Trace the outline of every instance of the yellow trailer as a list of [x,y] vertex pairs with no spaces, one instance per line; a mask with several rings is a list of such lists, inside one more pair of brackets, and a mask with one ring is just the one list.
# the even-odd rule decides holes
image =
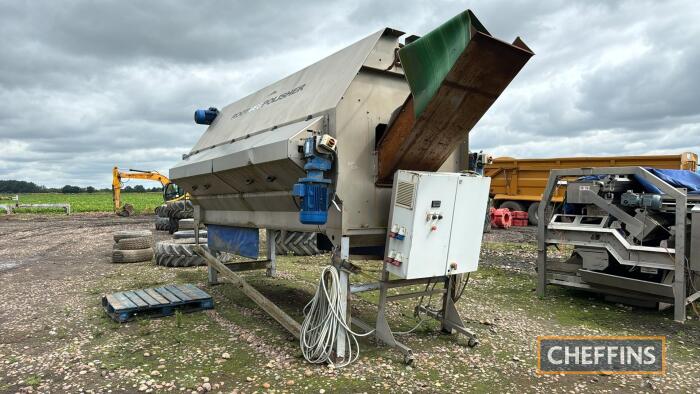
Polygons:
[[[504,157],[494,159],[492,164],[485,165],[484,176],[491,177],[491,196],[496,207],[529,212],[530,224],[537,225],[537,210],[551,169],[606,167],[640,166],[667,169],[683,169],[697,172],[698,155],[689,151],[677,155],[614,156],[602,157],[535,158],[531,159],[519,159]],[[563,202],[563,190],[560,190],[551,200],[555,202]]]

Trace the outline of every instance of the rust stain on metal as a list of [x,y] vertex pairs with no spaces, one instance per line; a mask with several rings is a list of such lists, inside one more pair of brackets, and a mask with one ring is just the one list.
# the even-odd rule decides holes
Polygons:
[[415,120],[412,99],[409,97],[380,142],[378,149],[378,185],[390,184],[394,173],[397,169],[428,171],[436,171],[467,136],[471,130],[514,78],[533,54],[520,38],[509,44],[472,29],[473,36],[466,48],[448,74],[434,97],[420,116]]

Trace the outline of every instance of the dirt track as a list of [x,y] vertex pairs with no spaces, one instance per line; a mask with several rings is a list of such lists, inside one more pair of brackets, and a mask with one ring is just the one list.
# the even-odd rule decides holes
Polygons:
[[[298,344],[232,286],[207,287],[205,268],[170,269],[147,264],[110,264],[113,231],[152,228],[151,217],[124,218],[102,215],[0,217],[0,392],[118,392],[204,390],[231,392],[363,392],[390,391],[405,392],[522,391],[593,392],[696,392],[700,386],[700,328],[697,319],[680,326],[669,319],[669,314],[610,304],[583,293],[554,289],[543,301],[534,296],[534,227],[486,234],[480,270],[474,274],[458,308],[482,341],[474,350],[462,345],[463,340],[440,334],[437,325],[429,323],[402,339],[414,348],[418,364],[406,369],[397,352],[362,340],[362,359],[342,371],[308,364],[299,358]],[[557,334],[666,335],[669,339],[669,374],[665,377],[619,376],[536,376],[534,346],[536,336]],[[102,294],[114,291],[177,283],[196,283],[214,296],[217,310],[155,320],[142,320],[122,325],[111,322],[98,305]],[[279,258],[279,278],[266,278],[258,273],[246,274],[250,282],[295,317],[301,319],[301,307],[311,298],[317,277],[329,256]],[[388,311],[392,325],[401,331],[413,327],[412,302],[401,302]],[[353,314],[373,320],[370,295],[353,301]],[[357,262],[371,268],[373,262]]]

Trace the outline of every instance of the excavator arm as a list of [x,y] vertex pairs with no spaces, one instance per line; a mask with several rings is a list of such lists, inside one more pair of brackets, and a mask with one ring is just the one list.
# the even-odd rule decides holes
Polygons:
[[163,187],[165,191],[172,182],[171,182],[169,178],[155,171],[145,171],[129,169],[128,171],[120,171],[116,165],[113,169],[113,176],[112,185],[114,209],[117,214],[121,216],[129,216],[133,208],[128,203],[122,208],[121,199],[121,193],[122,179],[131,179],[150,180],[159,182]]

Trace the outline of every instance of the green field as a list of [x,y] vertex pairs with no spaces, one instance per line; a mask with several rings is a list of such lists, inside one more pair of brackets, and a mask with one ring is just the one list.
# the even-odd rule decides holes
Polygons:
[[[35,204],[44,203],[70,203],[72,212],[113,212],[113,207],[112,194],[109,192],[98,192],[94,193],[65,194],[61,193],[39,193],[19,194],[19,203]],[[153,214],[155,207],[163,204],[163,198],[161,192],[146,192],[142,193],[121,193],[122,204],[128,203],[134,205],[134,212],[138,214]],[[39,208],[35,209],[17,209],[15,213],[63,213],[62,209],[54,209]],[[10,203],[10,201],[2,200],[0,204],[5,204]]]

